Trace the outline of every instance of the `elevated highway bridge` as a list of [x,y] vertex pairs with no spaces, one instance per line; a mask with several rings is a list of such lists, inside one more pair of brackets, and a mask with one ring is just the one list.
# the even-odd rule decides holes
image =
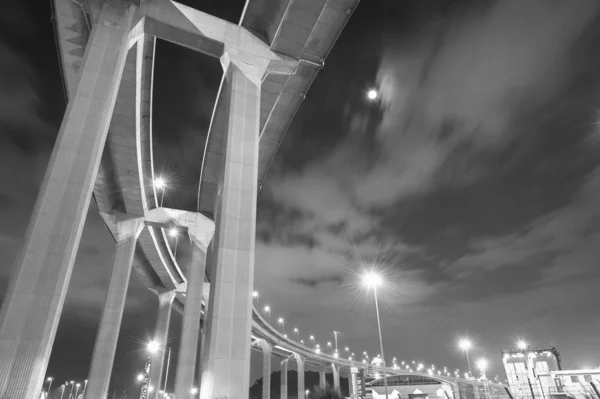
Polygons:
[[[114,238],[117,248],[84,398],[99,399],[107,395],[130,275],[134,270],[149,289],[157,294],[159,305],[154,338],[164,349],[172,309],[183,313],[181,345],[176,372],[175,397],[188,397],[196,371],[198,347],[202,345],[201,398],[248,398],[250,348],[264,351],[264,378],[270,378],[271,356],[280,357],[284,365],[292,358],[302,370],[305,363],[333,369],[335,389],[339,389],[339,370],[351,371],[356,395],[356,374],[372,372],[365,364],[321,353],[281,335],[252,308],[256,196],[291,121],[359,0],[247,0],[239,25],[231,23],[171,0],[51,0],[56,34],[68,106],[0,315],[0,398],[32,399],[40,393],[91,196]],[[156,37],[220,59],[224,72],[215,105],[203,157],[197,210],[193,211],[160,208],[153,165],[152,92]],[[190,239],[179,242],[188,245],[193,257],[189,264],[180,264],[169,242],[168,229],[175,226]],[[152,357],[150,384],[162,386],[164,350]],[[377,372],[392,375],[398,370],[380,367]],[[298,399],[304,399],[304,381],[299,384]],[[262,397],[269,398],[268,383]]]

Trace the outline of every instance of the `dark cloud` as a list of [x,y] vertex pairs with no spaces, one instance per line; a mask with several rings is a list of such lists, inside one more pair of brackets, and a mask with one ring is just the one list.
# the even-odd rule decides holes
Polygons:
[[341,285],[344,280],[344,275],[334,275],[330,276],[326,276],[317,278],[292,278],[290,282],[306,286],[310,288],[315,288],[320,285],[325,284],[331,283],[335,283],[335,285]]

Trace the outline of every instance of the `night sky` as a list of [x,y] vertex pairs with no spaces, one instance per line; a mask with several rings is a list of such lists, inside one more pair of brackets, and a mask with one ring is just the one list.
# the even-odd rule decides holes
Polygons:
[[[375,264],[388,275],[381,293],[383,332],[387,357],[465,369],[467,363],[456,348],[456,339],[467,334],[474,342],[473,357],[486,356],[491,362],[491,376],[501,373],[499,351],[522,337],[535,346],[556,345],[567,369],[600,365],[600,266],[600,87],[600,1],[514,0],[431,1],[363,0],[336,44],[287,133],[259,195],[255,277],[261,307],[269,303],[274,317],[284,316],[288,333],[297,326],[304,341],[312,332],[323,347],[340,330],[340,346],[376,354],[378,346],[373,299],[357,288],[356,275],[362,264]],[[5,0],[0,7],[0,294],[6,287],[65,108],[65,100],[57,58],[49,2]],[[194,210],[205,139],[222,70],[217,60],[158,40],[155,69],[154,112],[155,167],[171,184],[164,206]],[[92,202],[48,371],[60,381],[86,378],[115,245]],[[114,389],[131,389],[133,378],[142,365],[144,343],[151,335],[158,300],[133,276],[113,376]],[[190,0],[184,3],[237,23],[244,4],[241,0]],[[181,317],[174,313],[170,345],[177,346]],[[367,89],[377,86],[382,96],[374,103],[365,99]]]

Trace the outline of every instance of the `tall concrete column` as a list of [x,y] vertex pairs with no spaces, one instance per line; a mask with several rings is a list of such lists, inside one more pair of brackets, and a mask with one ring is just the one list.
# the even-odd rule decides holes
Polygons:
[[163,367],[167,350],[166,346],[168,337],[168,332],[172,310],[172,304],[175,298],[175,291],[168,291],[158,295],[159,303],[159,307],[153,340],[157,343],[159,348],[157,352],[151,355],[151,364],[149,385],[155,388],[148,398],[160,398],[158,391],[163,389]]
[[283,399],[287,399],[288,393],[288,359],[286,359],[281,362],[281,377],[280,382],[281,380],[280,398]]
[[262,399],[270,399],[271,395],[271,372],[272,374],[271,365],[271,360],[272,346],[265,342],[262,347],[263,349],[263,378]]
[[304,399],[305,397],[305,379],[304,360],[300,355],[296,354],[295,355],[295,356],[297,364],[297,376],[298,380],[297,382],[298,396],[297,394],[298,399]]
[[351,387],[351,397],[354,399],[358,398],[358,370],[356,367],[352,367],[350,370],[351,384],[350,389]]
[[326,373],[325,369],[321,369],[320,371],[319,369],[319,385],[320,389],[325,390],[327,386],[326,377]]
[[339,368],[336,364],[332,363],[331,365],[333,373],[333,383],[334,389],[337,393],[341,395],[340,387],[340,383]]
[[[90,371],[85,393],[85,398],[96,399],[103,399],[107,396],[120,329],[132,267],[133,258],[138,237],[144,226],[142,217],[128,220],[114,220],[115,231],[114,235],[117,242],[117,249],[114,257],[110,280],[94,349]],[[106,222],[111,225],[110,221]]]
[[222,58],[223,63],[227,64],[224,82],[219,100],[229,103],[228,113],[223,119],[225,134],[222,151],[223,160],[215,213],[216,230],[213,244],[215,265],[210,294],[207,327],[206,348],[203,361],[201,385],[201,399],[220,398],[247,399],[249,393],[250,353],[250,336],[252,321],[252,295],[253,289],[258,157],[259,129],[260,86],[248,77],[232,62]]
[[0,313],[0,397],[14,399],[39,397],[54,340],[91,196],[104,146],[128,47],[128,37],[135,8],[132,3],[105,1],[102,5],[91,33],[80,68],[78,84],[69,101],[49,163],[27,229],[24,242],[16,261]]
[[359,378],[360,379],[361,395],[362,398],[365,398],[367,394],[366,387],[366,380],[365,371],[364,369],[360,369]]
[[198,351],[198,343],[201,332],[200,329],[200,321],[202,312],[203,290],[205,275],[206,253],[206,247],[197,242],[193,242],[191,262],[187,281],[186,300],[184,311],[178,360],[177,365],[175,387],[175,397],[180,398],[186,398],[193,386],[194,380],[194,375]]

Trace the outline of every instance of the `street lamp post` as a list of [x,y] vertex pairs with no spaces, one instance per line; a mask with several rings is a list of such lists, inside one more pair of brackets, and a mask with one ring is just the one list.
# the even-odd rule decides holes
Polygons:
[[[167,384],[169,371],[171,354],[171,347],[162,347],[155,341],[150,341],[147,346],[147,350],[152,354],[153,354],[162,349],[168,351],[165,377],[164,387],[163,392],[166,392],[166,386]],[[150,392],[151,382],[149,378],[148,383],[148,392]],[[160,387],[156,386],[157,396]]]
[[88,381],[87,378],[84,382],[84,387],[82,391],[83,398],[84,396],[85,398],[85,394],[87,386]]
[[161,191],[161,196],[160,207],[162,207],[163,206],[164,194],[166,186],[166,182],[165,181],[162,177],[159,177],[154,180],[154,184],[155,188]]
[[270,312],[270,308],[268,305],[264,307],[264,311],[268,314],[268,323],[271,324],[270,319],[271,314]]
[[258,308],[259,304],[259,292],[257,291],[253,291],[253,298],[256,298],[256,305]]
[[48,377],[47,380],[49,382],[48,391],[48,396],[50,396],[51,388],[53,380],[53,377]]
[[469,370],[470,375],[472,376],[472,372],[469,355],[469,349],[471,348],[472,344],[470,340],[466,338],[464,338],[459,341],[459,347],[465,352],[468,364]]
[[281,316],[278,320],[278,323],[281,324],[282,328],[281,332],[283,333],[281,334],[284,334],[285,328],[285,324],[284,324],[285,322],[283,318]]
[[335,351],[338,352],[338,341],[337,336],[339,333],[339,331],[335,331],[334,329],[333,333],[334,335],[335,347]]
[[63,397],[66,386],[67,385],[63,384],[61,385],[62,389],[61,391],[61,395],[60,399],[63,399]]
[[[384,355],[382,333],[380,320],[380,316],[378,304],[377,287],[381,285],[383,279],[377,273],[373,272],[367,272],[363,277],[363,281],[364,285],[368,288],[373,288],[376,311],[378,330],[380,344],[381,358],[384,369],[385,367],[385,359]],[[384,382],[385,395],[386,399],[389,399],[388,394],[387,378],[387,374],[384,370],[383,376]]]
[[75,384],[76,388],[75,394],[74,398],[77,399],[77,395],[79,390],[80,385],[82,384],[79,383],[77,383]]
[[297,338],[297,342],[301,341],[299,339],[299,332],[298,328],[294,328],[294,332],[296,333]]
[[168,347],[168,352],[166,369],[164,387],[163,392],[167,393],[166,392],[167,384],[168,380],[169,368],[170,364],[171,352],[171,347]]

